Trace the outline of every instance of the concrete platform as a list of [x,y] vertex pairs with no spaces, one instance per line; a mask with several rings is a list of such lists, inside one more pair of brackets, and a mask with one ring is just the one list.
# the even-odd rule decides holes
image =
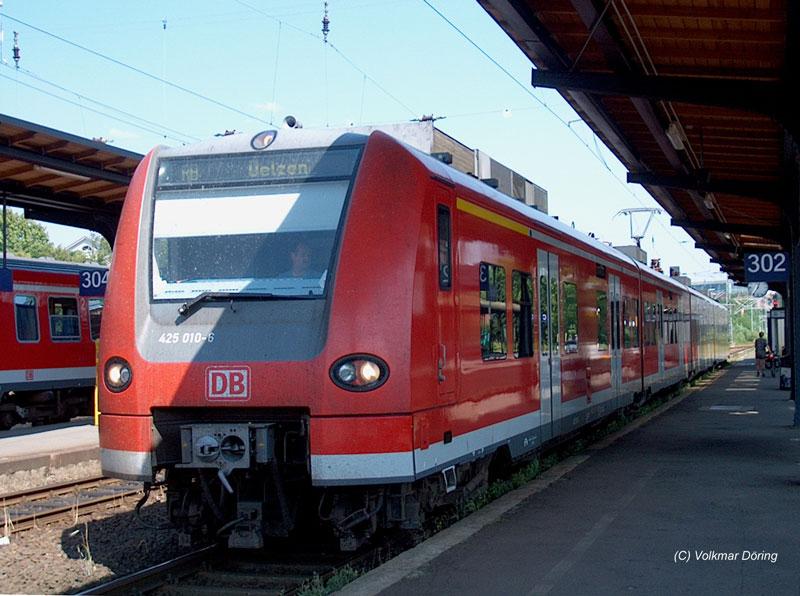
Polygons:
[[356,595],[499,594],[552,595],[611,594],[796,594],[800,593],[800,527],[797,522],[800,507],[800,430],[792,427],[794,407],[786,391],[778,391],[778,378],[756,378],[751,359],[717,374],[716,380],[690,390],[668,410],[556,466],[536,480],[350,584],[339,594]]
[[83,418],[67,423],[35,427],[26,426],[16,427],[6,431],[0,431],[0,475],[43,467],[52,468],[60,467],[99,458],[99,443],[97,427],[93,426],[91,418]]

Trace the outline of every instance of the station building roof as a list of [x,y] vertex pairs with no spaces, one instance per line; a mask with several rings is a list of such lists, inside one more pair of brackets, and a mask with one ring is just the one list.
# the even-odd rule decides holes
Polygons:
[[28,218],[95,230],[112,242],[127,188],[136,167],[144,156],[111,146],[99,141],[87,139],[0,114],[0,196],[5,196],[8,205],[23,208]]
[[743,253],[789,248],[788,214],[798,221],[788,182],[797,153],[795,143],[800,130],[794,92],[795,61],[800,59],[795,33],[800,22],[800,5],[782,0],[477,0],[533,62],[532,85],[555,88],[629,170],[628,181],[642,184],[671,216],[673,225],[681,226],[733,279],[744,280]]

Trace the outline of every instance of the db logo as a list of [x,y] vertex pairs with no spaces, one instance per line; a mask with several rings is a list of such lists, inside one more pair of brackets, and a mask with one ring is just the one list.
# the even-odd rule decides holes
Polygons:
[[249,367],[232,368],[207,368],[206,393],[207,400],[248,400],[250,397],[250,371]]

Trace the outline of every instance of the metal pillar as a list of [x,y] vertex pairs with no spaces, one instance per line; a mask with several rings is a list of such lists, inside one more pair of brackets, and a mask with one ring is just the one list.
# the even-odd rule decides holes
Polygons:
[[7,197],[5,191],[2,194],[2,221],[3,243],[2,252],[3,250],[2,268],[5,269],[7,265]]
[[[795,233],[792,238],[791,253],[791,272],[788,290],[789,298],[787,305],[787,316],[789,323],[791,341],[790,345],[792,378],[791,383],[791,398],[795,401],[794,427],[800,427],[800,358],[798,352],[800,345],[800,325],[796,319],[796,313],[800,313],[800,241]],[[793,227],[795,231],[798,222]]]

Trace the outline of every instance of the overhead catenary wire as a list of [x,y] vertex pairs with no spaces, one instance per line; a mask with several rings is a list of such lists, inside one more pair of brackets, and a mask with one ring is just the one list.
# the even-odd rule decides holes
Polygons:
[[[71,100],[35,86],[21,81],[16,78],[0,73],[0,78],[11,80],[18,84],[33,90],[44,94],[59,100],[108,118],[119,121],[149,133],[170,138],[181,143],[187,142],[185,140],[168,135],[164,135],[163,130],[157,130],[136,122],[129,121],[94,108],[81,104],[80,102]],[[118,111],[116,108],[110,108]]]
[[282,26],[282,22],[278,21],[278,30],[276,38],[276,47],[274,67],[273,78],[272,101],[270,107],[270,119],[269,124],[274,124],[275,112],[277,105],[277,86],[279,62],[281,38]]
[[[389,98],[414,116],[419,114],[389,91],[360,67],[355,63],[334,44],[328,40],[327,45],[334,51],[348,64],[363,76]],[[256,6],[242,0],[233,0],[236,2],[265,17],[278,22],[291,29],[320,41],[324,41],[322,36],[305,30],[262,10]]]
[[251,114],[193,90],[153,74],[137,67],[128,64],[122,61],[77,43],[36,26],[6,14],[2,14],[5,18],[15,22],[54,39],[83,51],[121,67],[156,81],[227,110],[256,121],[264,123],[264,118]]
[[[510,79],[519,88],[538,103],[572,133],[579,141],[604,167],[621,186],[642,206],[647,206],[642,200],[630,187],[627,182],[622,180],[601,157],[594,152],[586,141],[557,113],[544,101],[539,97],[527,86],[521,82],[508,70],[464,32],[451,20],[439,10],[428,0],[420,0],[463,38]],[[701,266],[706,266],[699,261],[694,253],[681,244],[679,240],[673,235],[671,230],[659,220],[655,221],[691,259]]]
[[[160,131],[164,131],[178,135],[183,138],[173,137],[169,137],[174,140],[184,142],[187,140],[198,141],[202,139],[191,135],[159,123],[141,117],[121,109],[92,98],[86,95],[48,80],[27,69],[20,68],[19,72],[35,80],[70,94],[78,98],[118,113],[153,127]],[[110,118],[116,119],[127,124],[133,124],[128,120],[123,120],[109,115]],[[2,64],[5,68],[10,68],[10,65]],[[61,99],[59,96],[54,95],[52,96]],[[38,89],[34,87],[28,87]]]

